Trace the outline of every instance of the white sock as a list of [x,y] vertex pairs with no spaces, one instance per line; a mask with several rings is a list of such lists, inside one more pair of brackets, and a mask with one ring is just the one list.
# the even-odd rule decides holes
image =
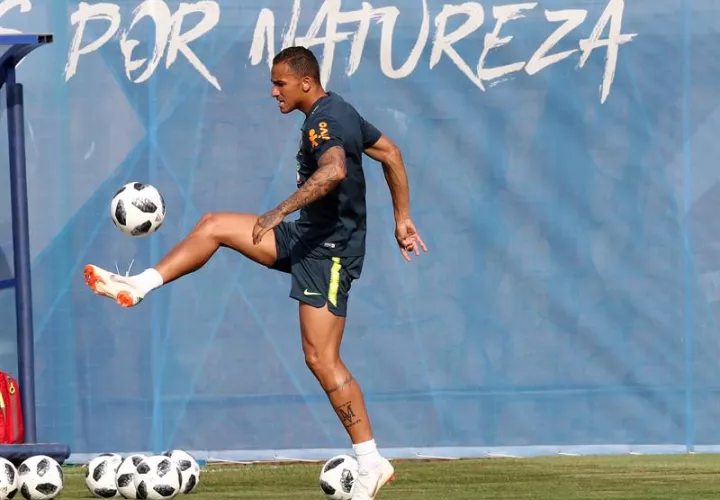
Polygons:
[[143,296],[147,295],[151,291],[162,286],[163,284],[163,279],[159,272],[153,268],[149,268],[139,274],[133,277],[132,280],[135,285]]
[[353,444],[353,448],[357,458],[359,470],[371,470],[379,465],[381,458],[374,439],[360,443]]

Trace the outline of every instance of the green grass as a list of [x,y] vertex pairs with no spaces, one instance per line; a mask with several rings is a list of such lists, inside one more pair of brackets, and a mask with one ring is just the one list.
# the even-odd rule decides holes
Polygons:
[[[671,455],[666,456],[560,457],[442,461],[394,461],[397,480],[381,490],[377,500],[508,499],[566,500],[619,499],[626,500],[645,499],[664,500],[720,498],[720,455]],[[199,488],[190,497],[198,500],[226,499],[323,500],[317,481],[321,464],[254,465],[242,466],[214,465],[202,469]],[[67,468],[65,488],[60,498],[68,500],[91,498],[79,468]]]

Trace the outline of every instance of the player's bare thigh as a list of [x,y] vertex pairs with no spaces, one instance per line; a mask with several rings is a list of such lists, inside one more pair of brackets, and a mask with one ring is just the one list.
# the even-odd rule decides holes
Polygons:
[[345,318],[334,315],[326,306],[319,308],[300,302],[299,307],[299,315],[302,338],[302,345],[308,365],[335,363],[339,358],[339,353],[345,325]]
[[253,245],[252,230],[258,218],[257,214],[225,212],[212,212],[204,215],[197,224],[196,230],[206,231],[222,245],[234,249],[250,259],[265,266],[273,265],[277,259],[276,241],[274,231],[268,231],[258,245]]

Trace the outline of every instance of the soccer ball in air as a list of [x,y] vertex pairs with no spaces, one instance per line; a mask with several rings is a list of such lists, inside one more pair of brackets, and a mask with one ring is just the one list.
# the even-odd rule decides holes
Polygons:
[[147,457],[141,454],[132,454],[125,458],[117,470],[115,480],[119,492],[124,498],[133,499],[139,498],[137,492],[134,481],[137,466]]
[[192,455],[182,450],[169,450],[164,453],[164,455],[171,459],[177,466],[180,470],[181,474],[181,485],[180,489],[182,494],[190,494],[195,490],[199,482],[200,469],[199,465]]
[[15,497],[18,491],[18,477],[16,468],[10,461],[4,458],[0,457],[0,500],[9,500]]
[[354,482],[358,474],[358,464],[356,459],[348,455],[339,455],[330,459],[324,464],[319,477],[320,486],[327,499],[334,500],[350,500],[352,497],[352,493]]
[[58,462],[50,457],[42,455],[39,455],[28,458],[17,467],[20,492],[26,500],[48,500],[56,498],[63,491],[64,481],[64,477],[62,469]]
[[116,227],[129,236],[140,237],[146,236],[158,230],[164,221],[166,209],[165,202],[161,194],[154,186],[137,182],[133,182],[124,185],[113,196],[110,206],[111,219]]
[[162,455],[154,455],[146,458],[137,465],[134,477],[134,483],[138,498],[154,500],[171,499],[180,493],[180,488],[182,481],[180,469],[177,466],[170,458]]
[[120,496],[116,484],[116,472],[121,462],[112,454],[105,454],[93,458],[89,462],[85,471],[85,482],[88,489],[93,496],[100,498],[111,498]]

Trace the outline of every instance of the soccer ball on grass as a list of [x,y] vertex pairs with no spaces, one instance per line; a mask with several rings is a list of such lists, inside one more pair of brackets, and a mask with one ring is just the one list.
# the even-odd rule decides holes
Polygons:
[[163,455],[171,459],[177,466],[181,473],[181,485],[180,489],[182,494],[190,494],[196,489],[199,483],[200,470],[199,465],[192,455],[183,450],[167,450]]
[[354,482],[358,475],[358,465],[357,461],[354,457],[347,455],[339,455],[330,459],[324,464],[319,477],[320,486],[327,499],[332,500],[351,500]]
[[105,454],[93,458],[89,462],[85,471],[85,482],[88,489],[93,496],[100,498],[111,498],[120,496],[116,484],[116,472],[121,462],[117,459],[115,455]]
[[12,462],[4,458],[0,457],[0,500],[9,500],[15,497],[18,491],[19,484],[18,479],[17,470]]
[[137,466],[147,457],[141,454],[132,454],[125,458],[117,470],[115,481],[119,492],[124,498],[133,499],[139,498],[137,492],[134,481]]
[[182,481],[181,472],[177,465],[168,457],[161,455],[154,455],[146,458],[137,465],[134,477],[134,483],[138,498],[154,500],[172,499],[180,493],[180,488]]
[[28,458],[17,467],[20,492],[26,500],[48,500],[56,498],[61,492],[64,486],[64,477],[62,469],[58,462],[50,457],[42,455],[39,455]]

